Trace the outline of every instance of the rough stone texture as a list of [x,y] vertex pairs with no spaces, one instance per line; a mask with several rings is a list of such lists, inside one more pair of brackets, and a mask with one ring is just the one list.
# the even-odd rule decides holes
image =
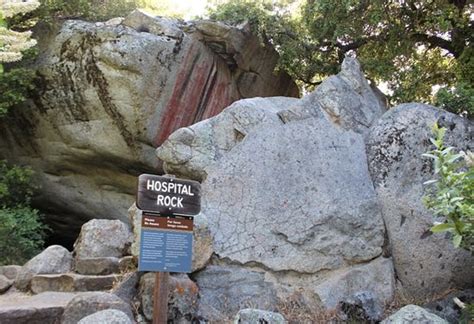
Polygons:
[[113,294],[102,292],[88,292],[86,293],[82,293],[74,297],[67,305],[62,316],[61,321],[62,324],[75,324],[84,317],[102,310],[111,309],[115,309],[124,312],[133,323],[133,315],[130,306],[121,299]]
[[123,312],[118,310],[113,309],[109,309],[94,313],[85,317],[80,320],[77,324],[106,324],[104,323],[111,324],[131,324],[135,323]]
[[206,216],[202,212],[200,214],[194,217],[193,245],[192,264],[192,272],[194,272],[203,269],[209,262],[212,255],[214,251],[213,246],[213,239],[209,227],[208,221]]
[[114,273],[118,273],[120,271],[119,266],[119,259],[115,257],[102,257],[98,258],[76,258],[74,266],[75,272],[86,275],[105,275]]
[[[200,313],[204,318],[216,321],[232,318],[241,307],[240,302],[247,300],[246,291],[239,291],[240,287],[258,287],[258,294],[266,290],[254,282],[274,287],[274,294],[269,291],[270,306],[298,292],[308,301],[308,307],[321,304],[326,307],[334,307],[347,296],[338,295],[326,302],[319,300],[318,293],[328,300],[324,284],[356,295],[366,293],[379,306],[393,297],[393,272],[390,259],[380,261],[384,240],[384,227],[381,211],[368,169],[364,140],[370,127],[385,110],[385,106],[365,80],[357,61],[347,57],[339,74],[326,80],[312,93],[301,99],[276,97],[246,99],[234,103],[217,116],[174,132],[157,150],[158,157],[163,160],[165,171],[180,176],[202,180],[202,213],[207,217],[215,256],[211,263],[219,267],[232,266],[238,277],[241,270],[245,274],[237,284],[214,268],[208,267],[195,276],[201,291]],[[229,306],[223,305],[225,298],[208,301],[209,295],[219,296],[229,294]],[[212,292],[206,292],[206,284],[219,286]],[[367,273],[375,269],[383,269],[383,273],[376,275]],[[202,283],[201,277],[210,272],[208,282]],[[361,279],[359,285],[350,281]],[[230,313],[227,307],[236,307]]]
[[[167,172],[183,176],[205,178],[202,187],[202,212],[207,216],[214,239],[214,251],[221,257],[244,264],[254,262],[276,271],[287,270],[310,273],[341,268],[349,263],[368,261],[381,254],[383,241],[383,221],[367,167],[363,136],[344,129],[320,107],[327,95],[317,91],[300,100],[287,98],[246,99],[233,104],[216,117],[176,131],[157,151],[158,157],[164,160],[164,167]],[[367,111],[366,128],[383,110],[365,80],[357,63],[349,58],[338,77],[326,80],[320,87],[325,88],[329,82],[335,94],[339,90],[343,95],[333,95],[333,101],[342,117],[352,108],[345,103],[358,101],[362,108],[359,113],[350,115],[354,120]],[[353,126],[358,131],[361,125],[348,123],[349,117],[344,117],[346,128]],[[351,86],[355,91],[346,95],[344,90]],[[369,107],[361,103],[362,99],[373,104]],[[292,226],[287,225],[291,218]]]
[[274,72],[278,55],[272,47],[262,47],[258,38],[243,30],[211,22],[182,23],[170,18],[153,18],[136,11],[121,23],[117,20],[104,23],[91,23],[75,20],[66,21],[59,30],[40,30],[40,53],[37,61],[40,83],[36,96],[24,108],[15,110],[15,116],[0,123],[0,157],[22,165],[30,165],[35,171],[42,188],[36,203],[49,212],[48,219],[58,236],[75,237],[81,224],[91,218],[104,218],[126,220],[126,210],[134,201],[136,178],[139,173],[152,172],[160,168],[153,150],[175,130],[215,115],[234,101],[244,97],[267,96],[298,96],[298,88],[286,73]]
[[133,238],[132,243],[130,249],[131,255],[137,258],[139,257],[140,245],[140,236],[142,216],[142,212],[141,210],[137,208],[136,203],[132,203],[134,204],[128,209],[128,218],[129,222],[131,225],[131,229],[133,234]]
[[323,110],[327,117],[337,126],[363,134],[367,133],[370,127],[387,109],[386,104],[381,100],[365,78],[358,61],[354,58],[346,57],[342,64],[340,73],[327,79],[311,93],[305,96],[302,100],[304,103],[304,110],[298,107],[292,108],[282,114],[282,118],[287,121],[300,119],[320,115]]
[[307,119],[302,121],[260,128],[220,159],[219,164],[209,170],[207,179],[202,185],[202,211],[207,216],[214,239],[214,251],[222,258],[228,258],[243,264],[255,262],[275,271],[290,270],[307,273],[338,269],[350,263],[369,261],[382,253],[383,235],[384,229],[379,207],[367,169],[362,137],[352,132],[348,132],[332,127],[324,119]]
[[324,281],[319,285],[315,287],[315,291],[321,300],[324,307],[331,309],[335,308],[342,302],[349,304],[360,304],[368,316],[370,316],[369,320],[380,320],[385,306],[394,296],[395,287],[393,265],[391,259],[381,257],[365,265],[351,267],[340,272],[332,275],[332,277]]
[[4,275],[0,275],[0,294],[4,293],[5,292],[12,286],[13,282],[13,281],[9,279],[5,276]]
[[117,275],[106,275],[102,276],[92,275],[82,275],[71,273],[66,274],[36,275],[31,280],[31,291],[35,294],[48,291],[70,292],[79,291],[77,292],[86,291],[101,291],[111,289],[114,283],[120,281],[121,276]]
[[0,323],[5,324],[56,324],[58,323],[67,304],[76,294],[70,293],[46,292],[44,293],[32,296],[24,294],[17,293],[0,296]]
[[418,306],[414,305],[408,305],[397,311],[397,312],[381,322],[381,324],[400,324],[404,323],[431,324],[448,324],[448,322],[438,316],[433,314]]
[[74,251],[76,259],[78,259],[112,257],[120,258],[129,252],[129,249],[133,239],[132,233],[128,225],[119,220],[93,219],[82,226],[80,234],[74,245]]
[[257,98],[241,100],[231,105],[215,117],[188,127],[179,129],[170,135],[168,139],[156,151],[158,156],[164,163],[164,169],[168,173],[187,178],[199,180],[205,179],[207,175],[206,169],[212,164],[216,162],[241,141],[248,134],[259,127],[282,124],[277,112],[300,102],[294,98],[274,97],[276,98]]
[[18,265],[6,265],[4,266],[0,266],[0,275],[2,275],[6,277],[11,280],[15,280],[17,275],[21,269],[22,267]]
[[141,276],[141,273],[134,271],[136,272],[131,272],[124,274],[122,278],[116,283],[115,283],[111,292],[119,297],[127,303],[130,304],[138,292],[138,288],[139,280]]
[[68,272],[72,270],[72,255],[68,250],[61,246],[57,245],[53,245],[48,247],[42,252],[27,262],[22,268],[18,274],[14,283],[15,287],[21,290],[25,290],[29,289],[30,282],[34,275],[39,274],[55,274]]
[[429,229],[438,219],[424,207],[422,200],[425,191],[424,182],[433,178],[432,160],[422,157],[422,154],[432,149],[429,139],[432,135],[431,130],[434,123],[439,120],[441,125],[450,128],[446,137],[446,145],[453,146],[458,150],[474,149],[474,123],[457,116],[430,106],[419,104],[404,104],[392,109],[383,116],[371,129],[367,145],[370,172],[381,204],[396,272],[406,294],[418,298],[428,298],[451,288],[466,288],[474,285],[474,259],[468,252],[453,247],[451,239],[444,233],[431,235]]
[[265,281],[265,277],[264,273],[252,271],[238,267],[214,266],[212,265],[207,267],[196,275],[195,279],[199,289],[200,300],[199,301],[199,315],[203,318],[210,321],[220,321],[234,317],[239,310],[249,307],[273,311],[276,310],[277,300],[277,294],[276,289],[272,283]]
[[[187,275],[175,275],[169,278],[168,317],[168,319],[174,323],[185,323],[190,322],[195,319],[197,314],[198,294],[198,289],[195,283],[189,279]],[[153,314],[153,294],[155,279],[155,273],[148,273],[143,275],[140,281],[139,297],[141,302],[141,306],[146,319],[148,320],[152,320]]]
[[283,316],[278,313],[255,309],[247,308],[249,309],[243,309],[238,312],[234,320],[234,324],[259,324],[263,323],[282,324],[286,324],[287,322]]

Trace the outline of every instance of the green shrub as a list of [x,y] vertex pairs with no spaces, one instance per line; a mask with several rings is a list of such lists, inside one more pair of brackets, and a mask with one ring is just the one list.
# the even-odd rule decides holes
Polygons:
[[0,265],[11,264],[22,264],[41,251],[42,249],[47,228],[41,221],[38,211],[26,206],[19,206],[12,208],[0,208],[0,251]]
[[446,128],[441,128],[435,123],[433,130],[435,137],[430,139],[436,149],[422,155],[433,160],[434,169],[437,179],[430,180],[424,183],[432,186],[424,198],[425,205],[437,215],[445,217],[444,222],[437,224],[430,229],[435,233],[446,231],[452,233],[454,246],[463,248],[474,253],[474,155],[470,152],[467,153],[463,152],[455,153],[453,147],[444,147],[444,136],[446,132]]
[[448,111],[458,114],[465,114],[470,118],[474,118],[474,87],[470,86],[465,83],[459,83],[456,87],[452,88],[444,88],[440,89],[436,95],[435,104],[439,107]]
[[0,264],[21,264],[39,252],[43,246],[48,227],[41,222],[41,218],[38,211],[29,206],[30,200],[34,192],[35,187],[31,183],[31,177],[33,173],[30,169],[16,166],[8,166],[5,161],[0,161],[0,260]]

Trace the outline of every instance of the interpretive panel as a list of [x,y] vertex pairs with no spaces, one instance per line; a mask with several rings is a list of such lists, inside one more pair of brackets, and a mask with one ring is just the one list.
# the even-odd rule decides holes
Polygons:
[[139,262],[139,271],[168,272],[182,272],[187,273],[191,272],[192,262],[193,222],[193,218],[189,216],[164,216],[156,214],[143,213],[142,217],[142,221]]

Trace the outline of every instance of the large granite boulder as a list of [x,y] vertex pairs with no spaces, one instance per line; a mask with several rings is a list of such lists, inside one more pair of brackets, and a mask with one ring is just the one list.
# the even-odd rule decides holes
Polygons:
[[58,245],[54,245],[48,247],[42,252],[27,262],[21,269],[16,277],[15,284],[14,282],[15,287],[21,290],[29,290],[31,279],[38,274],[56,274],[65,273],[71,271],[73,262],[72,253],[63,247]]
[[112,257],[119,258],[129,253],[133,237],[132,233],[128,225],[119,220],[93,219],[82,226],[80,234],[74,245],[74,251],[76,259],[82,259],[99,258]]
[[466,251],[454,248],[451,239],[446,233],[432,234],[429,230],[433,223],[442,219],[438,218],[424,206],[422,199],[426,189],[423,183],[434,178],[431,159],[422,157],[422,155],[433,148],[429,140],[432,135],[431,128],[437,120],[440,125],[448,128],[445,140],[446,146],[453,146],[458,150],[474,150],[474,122],[430,106],[415,103],[401,105],[390,110],[371,128],[367,143],[369,168],[380,202],[387,231],[396,272],[402,288],[407,295],[417,298],[428,298],[453,288],[465,288],[474,286],[474,258]]
[[49,212],[48,219],[58,235],[74,237],[84,221],[93,218],[105,218],[127,220],[126,212],[134,199],[136,176],[141,173],[160,170],[153,150],[173,131],[219,113],[222,109],[240,98],[277,95],[298,96],[298,88],[286,73],[274,71],[278,55],[272,47],[261,45],[258,38],[241,29],[213,22],[201,21],[183,23],[175,19],[151,17],[137,10],[123,21],[115,19],[106,23],[92,23],[74,20],[66,21],[58,31],[38,30],[40,51],[37,63],[39,78],[36,95],[26,106],[15,110],[12,116],[0,122],[0,158],[16,163],[29,165],[35,170],[42,189],[36,203]]
[[[254,277],[258,274],[263,285],[269,282],[274,284],[277,297],[262,309],[273,310],[280,299],[297,291],[302,291],[323,306],[333,308],[346,297],[338,294],[330,296],[330,289],[339,289],[349,296],[364,293],[372,296],[379,309],[393,296],[394,280],[391,259],[381,259],[384,243],[384,227],[381,211],[368,169],[364,140],[372,123],[385,112],[385,107],[377,98],[366,81],[356,60],[347,58],[339,74],[325,81],[312,93],[300,100],[282,97],[246,99],[234,103],[217,116],[188,127],[177,130],[156,152],[163,161],[165,170],[178,175],[202,180],[202,213],[206,215],[212,236],[216,265],[240,266]],[[231,290],[231,279],[203,281],[202,277],[213,269],[208,267],[195,277],[201,290],[201,312],[218,321],[220,316],[236,316],[215,301],[207,303],[206,285],[221,285],[216,288],[226,292]],[[248,285],[264,291],[243,275],[229,303],[239,305],[239,300],[245,297],[238,287]],[[374,268],[381,271],[375,275],[367,276]],[[324,288],[324,282],[330,283],[331,287]]]

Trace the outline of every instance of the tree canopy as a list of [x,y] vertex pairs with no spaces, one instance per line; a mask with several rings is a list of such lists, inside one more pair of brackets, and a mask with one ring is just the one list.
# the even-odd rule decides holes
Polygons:
[[[449,103],[446,97],[459,95],[458,87],[463,89],[462,95],[474,96],[474,61],[473,57],[474,5],[465,0],[342,0],[266,1],[230,0],[215,2],[209,9],[209,18],[233,24],[238,24],[248,21],[254,30],[262,37],[262,41],[273,43],[281,55],[280,67],[287,70],[304,88],[309,89],[320,83],[322,79],[337,72],[338,67],[346,55],[356,55],[361,62],[369,79],[379,84],[384,83],[388,89],[390,99],[392,103],[415,101],[432,103],[436,100],[432,95],[433,89],[443,88],[445,100],[439,103]],[[457,109],[469,108],[457,105]]]

